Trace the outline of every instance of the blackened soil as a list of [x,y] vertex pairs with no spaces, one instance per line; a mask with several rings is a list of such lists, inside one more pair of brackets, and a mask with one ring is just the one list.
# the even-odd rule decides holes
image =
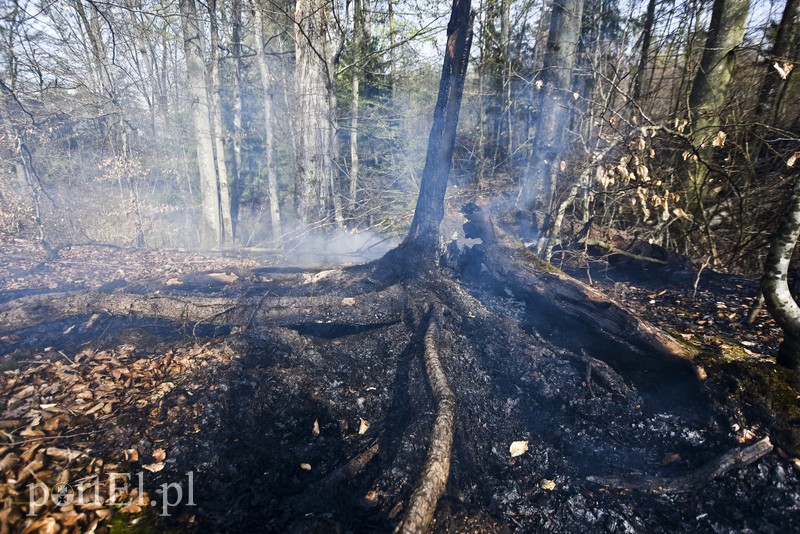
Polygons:
[[[10,397],[24,388],[62,380],[51,368],[66,366],[84,376],[119,376],[116,389],[103,394],[119,399],[107,416],[81,419],[94,433],[69,445],[135,472],[166,453],[163,469],[146,472],[146,491],[155,497],[163,484],[193,476],[194,506],[179,505],[154,528],[201,532],[390,532],[397,523],[424,461],[434,410],[422,360],[421,336],[425,325],[421,315],[395,325],[369,329],[267,329],[257,333],[203,332],[204,339],[159,340],[157,325],[135,325],[142,337],[132,341],[122,331],[87,346],[67,347],[63,355],[19,360],[1,384]],[[422,310],[436,299],[445,309],[440,352],[446,372],[459,401],[450,480],[433,528],[435,532],[739,532],[791,532],[800,520],[800,480],[796,466],[776,453],[685,494],[660,496],[610,489],[586,482],[587,475],[642,474],[670,477],[689,473],[720,454],[763,436],[764,429],[731,427],[739,408],[718,403],[685,363],[645,354],[623,343],[600,343],[584,334],[579,326],[552,319],[539,324],[533,304],[512,300],[502,288],[488,286],[479,279],[457,281],[445,276],[410,283],[411,308]],[[345,463],[377,444],[378,453],[357,475],[342,479],[333,476]],[[509,448],[515,441],[527,441],[526,453],[512,458]],[[138,460],[120,461],[121,450],[138,450]],[[135,518],[111,508],[112,516],[127,524]],[[31,403],[51,402],[33,395]],[[25,527],[23,515],[13,526]]]

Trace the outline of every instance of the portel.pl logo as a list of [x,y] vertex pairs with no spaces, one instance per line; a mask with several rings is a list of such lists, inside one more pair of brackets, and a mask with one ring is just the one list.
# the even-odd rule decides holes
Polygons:
[[[99,477],[90,483],[83,483],[71,485],[67,483],[59,483],[51,488],[41,482],[28,484],[29,499],[27,503],[29,507],[28,516],[36,516],[35,511],[52,500],[57,507],[64,507],[73,504],[79,506],[102,506],[111,503],[115,506],[123,507],[133,503],[143,506],[160,507],[160,516],[170,516],[169,509],[178,505],[195,506],[193,489],[194,477],[193,470],[186,473],[186,499],[184,503],[184,485],[179,482],[165,482],[156,493],[160,495],[160,499],[142,500],[144,494],[144,473],[106,473],[107,484],[103,484]],[[120,502],[121,497],[131,495],[134,478],[136,479],[139,498]],[[108,486],[108,497],[104,498],[100,495],[101,489]]]

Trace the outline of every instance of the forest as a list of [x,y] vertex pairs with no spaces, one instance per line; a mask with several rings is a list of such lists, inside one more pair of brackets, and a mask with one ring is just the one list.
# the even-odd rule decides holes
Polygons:
[[800,269],[794,258],[800,217],[800,0],[540,0],[386,0],[0,0],[0,532],[114,532],[789,532],[800,519]]

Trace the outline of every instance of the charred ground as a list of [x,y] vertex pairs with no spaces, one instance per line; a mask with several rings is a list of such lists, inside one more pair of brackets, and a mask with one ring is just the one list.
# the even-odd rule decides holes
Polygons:
[[[10,529],[171,528],[181,531],[389,531],[401,521],[425,460],[436,411],[422,355],[431,315],[440,306],[438,349],[441,362],[458,402],[449,481],[432,529],[437,532],[738,530],[789,531],[800,513],[800,487],[792,438],[798,421],[779,421],[781,410],[758,409],[753,385],[731,369],[763,368],[778,373],[757,345],[740,345],[721,324],[719,303],[737,311],[747,291],[719,294],[712,281],[690,300],[686,286],[640,287],[617,281],[605,289],[679,337],[699,356],[690,361],[647,347],[643,337],[614,335],[615,328],[630,328],[630,316],[617,316],[605,296],[590,294],[606,334],[581,313],[569,314],[578,286],[539,283],[560,288],[555,295],[533,291],[501,266],[520,263],[506,247],[508,238],[499,226],[492,230],[499,244],[483,243],[450,255],[441,267],[398,279],[397,258],[344,269],[297,271],[259,266],[255,261],[170,253],[170,266],[152,276],[159,252],[81,247],[63,251],[60,260],[46,261],[20,243],[6,242],[4,260],[13,271],[5,280],[4,311],[31,294],[106,287],[108,299],[123,294],[234,299],[316,297],[351,299],[401,286],[405,301],[401,315],[384,323],[357,324],[340,319],[299,324],[238,323],[97,315],[59,317],[4,336],[2,485],[4,504],[0,519]],[[30,481],[102,480],[105,472],[143,470],[150,497],[166,482],[183,481],[192,470],[196,507],[176,507],[169,518],[160,518],[127,495],[98,507],[57,508],[51,504],[26,518],[25,487]],[[688,491],[669,490],[669,482],[700,472],[726,454],[750,447],[766,434],[776,440],[777,450],[715,478],[696,478]],[[666,481],[663,494],[634,489],[641,474]],[[586,477],[617,475],[630,482],[630,488],[588,481]],[[513,441],[528,441],[529,451],[512,459],[508,448]],[[75,265],[86,261],[96,270],[76,276]],[[562,278],[532,265],[530,273]],[[726,279],[729,287],[750,282]],[[778,405],[769,395],[761,404]],[[772,328],[762,314],[757,323]]]

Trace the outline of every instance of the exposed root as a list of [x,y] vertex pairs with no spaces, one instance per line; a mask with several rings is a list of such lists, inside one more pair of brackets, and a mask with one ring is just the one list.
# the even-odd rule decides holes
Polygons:
[[426,460],[419,481],[410,498],[407,510],[404,517],[394,532],[407,534],[426,532],[432,520],[438,501],[445,489],[449,474],[456,410],[456,398],[449,385],[440,361],[437,348],[442,311],[440,306],[436,305],[433,309],[424,340],[424,356],[427,373],[437,410]]
[[376,443],[350,460],[345,464],[333,471],[323,480],[323,484],[332,484],[353,478],[363,470],[375,456],[379,450],[380,445],[378,441]]
[[354,325],[358,326],[392,324],[402,320],[406,302],[406,291],[398,286],[391,286],[381,291],[348,297],[334,296],[275,297],[242,299],[170,295],[140,295],[125,293],[104,293],[98,292],[62,293],[25,297],[5,303],[0,309],[0,323],[5,331],[13,331],[69,317],[98,313],[122,316],[151,317],[193,324],[239,325],[260,324],[271,326],[294,326],[314,324]]
[[744,467],[760,459],[772,451],[773,445],[768,436],[749,446],[730,451],[717,457],[693,472],[679,477],[669,478],[650,476],[611,477],[593,476],[586,477],[588,481],[604,486],[617,489],[636,490],[649,493],[662,494],[691,492],[712,479],[722,475],[732,469]]
[[582,325],[606,338],[610,337],[619,340],[628,340],[642,348],[655,350],[661,353],[688,359],[694,358],[692,351],[661,330],[648,323],[591,287],[571,277],[541,260],[522,245],[519,241],[493,222],[486,210],[476,205],[468,205],[463,210],[469,221],[465,226],[466,237],[480,238],[487,257],[492,259],[491,264],[486,266],[493,278],[509,285],[518,298],[536,301],[537,305],[557,316],[579,320]]

